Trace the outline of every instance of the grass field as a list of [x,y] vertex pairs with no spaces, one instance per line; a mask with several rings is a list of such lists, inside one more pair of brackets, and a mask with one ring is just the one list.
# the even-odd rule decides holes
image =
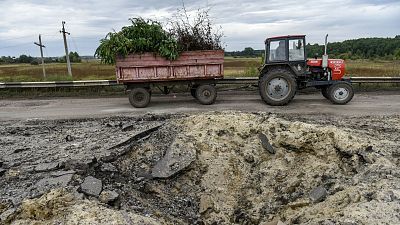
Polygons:
[[[114,66],[101,64],[97,62],[88,62],[84,63],[72,64],[72,69],[73,77],[69,77],[67,74],[67,69],[65,64],[47,64],[46,67],[47,78],[43,80],[42,73],[42,67],[39,65],[19,64],[5,65],[0,65],[0,82],[40,81],[81,80],[94,80],[103,79],[110,80],[115,79],[115,71]],[[400,61],[382,61],[360,60],[354,61],[346,60],[347,75],[358,76],[400,76]],[[230,77],[257,76],[258,72],[257,68],[261,65],[261,58],[241,58],[225,57],[224,72],[225,76]]]

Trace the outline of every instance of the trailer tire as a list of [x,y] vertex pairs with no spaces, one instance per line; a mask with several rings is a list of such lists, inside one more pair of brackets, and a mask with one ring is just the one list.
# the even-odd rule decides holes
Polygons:
[[209,85],[201,85],[196,88],[196,92],[195,94],[196,98],[201,104],[206,105],[210,105],[214,103],[217,97],[217,92],[215,86]]
[[151,94],[149,90],[150,89],[140,88],[133,88],[129,93],[129,100],[130,104],[136,108],[145,108],[149,103],[151,98]]
[[196,88],[191,88],[190,91],[192,97],[196,99],[197,99],[196,94]]
[[339,81],[328,88],[328,90],[329,100],[334,104],[342,105],[346,104],[351,101],[354,96],[354,91],[352,85],[347,82],[341,81]]
[[293,74],[289,71],[284,69],[277,69],[270,71],[261,78],[259,84],[259,88],[260,94],[264,102],[265,102],[269,105],[276,106],[280,106],[288,104],[294,97],[297,91],[297,84]]

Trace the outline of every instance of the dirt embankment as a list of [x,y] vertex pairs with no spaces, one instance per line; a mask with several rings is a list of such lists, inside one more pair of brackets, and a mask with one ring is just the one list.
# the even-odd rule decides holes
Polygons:
[[[334,118],[325,116],[277,115],[258,113],[225,112],[190,115],[162,116],[146,116],[142,118],[111,118],[91,120],[3,122],[0,130],[1,142],[0,219],[4,224],[77,224],[130,224],[276,224],[280,221],[286,224],[400,224],[400,176],[399,161],[400,117]],[[262,135],[266,136],[273,149],[268,149]]]

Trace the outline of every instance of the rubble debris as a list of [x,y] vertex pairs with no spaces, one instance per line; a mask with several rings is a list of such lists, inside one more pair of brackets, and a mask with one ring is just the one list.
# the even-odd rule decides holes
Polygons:
[[66,142],[70,142],[74,140],[74,137],[70,135],[67,135],[65,138]]
[[54,170],[58,169],[62,167],[62,163],[56,162],[52,162],[48,163],[42,163],[36,166],[35,166],[34,170],[37,172],[45,172]]
[[327,190],[324,187],[320,186],[318,186],[311,191],[309,195],[310,199],[315,203],[323,201],[326,197],[328,193],[327,194]]
[[113,164],[109,163],[103,163],[101,166],[100,170],[103,172],[118,172],[118,170]]
[[[175,115],[163,120],[163,126],[131,142],[112,148],[138,134],[161,123],[143,118],[115,117],[71,120],[0,121],[0,156],[5,171],[0,180],[0,202],[7,201],[6,207],[0,205],[0,215],[12,207],[17,210],[8,217],[11,224],[77,224],[91,224],[95,223],[110,224],[233,224],[265,224],[272,221],[290,224],[400,224],[400,219],[396,216],[400,210],[399,199],[399,158],[400,116],[370,117],[341,117],[321,115],[310,116],[289,114],[245,113],[231,111],[227,112],[197,113],[183,116]],[[93,176],[101,181],[99,198],[89,197],[81,191],[80,185],[87,176]],[[36,173],[35,166],[49,162],[63,162],[64,168]],[[273,156],[261,146],[259,133],[264,133],[277,152]],[[323,187],[327,193],[317,204],[310,197],[312,190]],[[11,135],[7,132],[15,127],[29,127],[32,135],[28,138],[20,131]],[[125,124],[135,124],[130,131],[123,132],[119,126],[105,126],[106,123],[118,124],[121,120]],[[161,179],[153,179],[153,169],[160,163],[160,169],[166,172]],[[77,139],[75,145],[63,140],[66,134],[73,134]],[[14,155],[13,150],[29,146],[32,150]],[[66,193],[58,195],[54,188],[62,186],[66,188]],[[114,157],[110,163],[100,160],[107,156]],[[365,151],[367,157],[371,157],[371,163],[366,163],[363,157]],[[48,134],[47,127],[56,127]],[[360,128],[360,123],[369,125]],[[372,150],[368,150],[368,146],[374,146]]]
[[0,176],[4,175],[6,171],[6,169],[0,168]]
[[59,188],[66,187],[72,179],[73,175],[74,174],[67,174],[61,176],[49,178],[44,178],[38,181],[35,186],[37,190],[41,191],[45,191],[49,190],[53,188]]
[[151,174],[153,178],[168,178],[174,175],[183,170],[191,164],[196,158],[196,152],[194,147],[192,143],[190,143],[180,140],[178,136],[168,149],[164,157],[156,163],[152,170]]
[[82,174],[84,173],[92,166],[97,162],[97,160],[95,156],[90,156],[83,159],[74,159],[68,160],[64,163],[64,167],[67,169],[76,171],[78,173]]
[[276,152],[275,150],[270,143],[266,135],[262,133],[259,133],[259,137],[261,142],[262,147],[270,153],[273,154],[277,153]]
[[270,222],[264,223],[259,224],[261,225],[287,225],[285,223],[280,220],[275,220]]
[[102,181],[94,177],[90,176],[89,176],[85,178],[83,182],[80,186],[80,190],[81,192],[90,196],[96,197],[100,197],[99,196],[102,190]]
[[72,174],[72,175],[76,173],[74,170],[68,170],[66,171],[60,171],[52,172],[50,175],[53,177],[57,177],[67,175]]
[[102,157],[101,160],[102,162],[106,162],[108,163],[114,161],[123,155],[130,151],[135,142],[147,136],[161,128],[164,124],[159,124],[157,125],[145,130],[138,133],[124,141],[108,149],[111,153],[107,155]]
[[2,213],[0,213],[0,222],[4,223],[5,224],[10,222],[10,220],[12,220],[14,213],[15,215],[16,209],[14,208],[10,208],[8,209]]
[[25,148],[19,148],[14,150],[14,152],[15,154],[27,151],[31,150],[31,148],[27,147],[23,147]]
[[200,197],[199,212],[202,214],[209,210],[212,210],[214,206],[214,204],[211,196],[206,194]]
[[102,191],[99,197],[99,199],[102,203],[109,204],[113,203],[114,202],[118,199],[119,195],[116,191]]

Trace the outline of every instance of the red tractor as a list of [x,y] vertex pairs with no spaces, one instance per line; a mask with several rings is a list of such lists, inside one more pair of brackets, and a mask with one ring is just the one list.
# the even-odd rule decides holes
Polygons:
[[354,92],[350,81],[343,78],[345,71],[345,67],[344,60],[338,59],[328,59],[327,50],[327,34],[325,38],[325,51],[322,59],[307,59],[305,47],[305,35],[293,35],[291,36],[283,36],[268,38],[265,42],[266,46],[265,59],[265,64],[261,67],[260,71],[259,88],[262,99],[269,105],[286,105],[292,100],[298,90],[310,87],[314,87],[321,90],[323,96],[335,104],[346,104],[354,97]]

